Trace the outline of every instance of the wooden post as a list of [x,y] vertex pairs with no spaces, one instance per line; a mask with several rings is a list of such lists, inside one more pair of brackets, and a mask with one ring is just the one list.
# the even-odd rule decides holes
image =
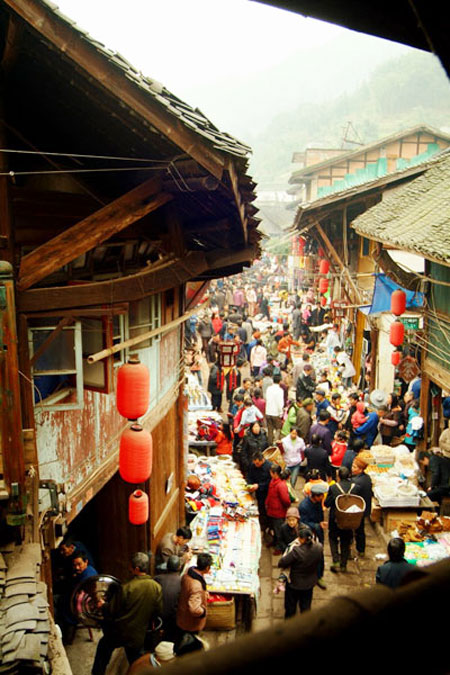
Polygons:
[[14,283],[12,277],[12,266],[6,262],[0,262],[0,400],[2,412],[1,419],[1,449],[3,458],[5,482],[10,487],[12,483],[19,483],[23,495],[25,476],[23,442],[22,437],[22,424],[21,401],[19,377],[18,345],[14,293]]
[[372,327],[371,332],[371,363],[370,386],[370,390],[376,389],[377,373],[377,359],[378,345],[379,331],[377,327]]

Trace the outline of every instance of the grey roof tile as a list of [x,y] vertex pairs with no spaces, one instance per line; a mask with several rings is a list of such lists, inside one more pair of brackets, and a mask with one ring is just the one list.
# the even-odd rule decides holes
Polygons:
[[352,227],[360,234],[414,253],[437,260],[450,266],[450,152],[445,152],[419,177],[392,191],[384,194],[381,202],[353,220]]

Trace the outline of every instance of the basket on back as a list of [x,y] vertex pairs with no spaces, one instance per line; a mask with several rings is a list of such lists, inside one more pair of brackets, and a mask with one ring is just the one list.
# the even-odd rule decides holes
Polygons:
[[[349,493],[347,494],[341,494],[337,496],[335,504],[336,508],[336,522],[339,529],[354,530],[359,527],[364,516],[366,505],[365,501],[361,496]],[[362,510],[357,512],[348,512],[347,509],[355,505]]]
[[286,465],[282,454],[280,450],[277,446],[271,446],[262,452],[265,459],[272,463],[279,464],[284,471]]

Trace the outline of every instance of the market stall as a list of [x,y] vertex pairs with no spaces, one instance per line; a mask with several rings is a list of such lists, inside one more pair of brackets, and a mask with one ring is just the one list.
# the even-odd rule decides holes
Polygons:
[[413,455],[404,444],[394,448],[390,446],[376,445],[371,448],[370,452],[373,458],[373,463],[368,466],[366,470],[372,480],[374,495],[374,500],[372,514],[374,520],[382,520],[385,529],[388,533],[395,528],[398,521],[405,517],[405,512],[413,520],[419,511],[424,508],[433,509],[433,504],[421,488],[419,482],[419,467]]
[[[198,457],[190,456],[188,464],[189,475],[187,481],[186,500],[189,516],[195,514],[189,525],[193,533],[191,548],[194,554],[204,551],[209,552],[213,557],[213,565],[210,573],[206,578],[208,589],[214,601],[218,597],[223,610],[223,602],[228,602],[230,613],[235,614],[249,631],[259,591],[259,562],[261,550],[261,536],[256,503],[247,489],[245,480],[240,471],[229,457]],[[234,627],[229,615],[222,625],[215,620],[215,609],[213,602],[207,610],[214,628],[224,630]]]
[[405,555],[407,561],[420,567],[423,567],[446,558],[450,556],[450,517],[440,516],[433,512],[428,511],[424,511],[413,520],[403,520],[399,521],[397,527],[393,532],[393,536],[398,536],[404,539],[406,548]]

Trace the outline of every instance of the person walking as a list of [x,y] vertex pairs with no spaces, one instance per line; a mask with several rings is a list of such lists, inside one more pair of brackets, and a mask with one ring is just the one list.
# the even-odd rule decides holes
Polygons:
[[181,561],[178,556],[174,555],[168,557],[166,565],[166,572],[155,576],[154,580],[162,587],[162,612],[161,616],[163,623],[164,639],[173,643],[176,638],[177,633],[176,628],[176,616],[179,596],[181,589],[181,578],[180,573]]
[[[176,640],[174,649],[175,653],[182,649],[184,644],[188,640],[193,640],[204,627],[206,623],[207,611],[208,594],[205,577],[209,572],[213,561],[212,556],[208,553],[198,553],[196,566],[189,568],[182,578],[176,616],[176,623],[178,630],[178,635]],[[201,641],[193,641],[199,644],[189,650],[191,651],[203,649]]]
[[284,405],[284,392],[280,385],[281,379],[280,373],[273,376],[273,384],[267,388],[265,397],[266,401],[266,418],[267,424],[269,445],[273,444],[274,440],[278,440],[279,433],[282,425],[282,417]]
[[333,562],[330,567],[331,572],[346,572],[347,568],[347,564],[350,554],[350,548],[353,537],[353,530],[345,530],[338,527],[336,519],[336,500],[338,496],[345,493],[349,493],[352,489],[352,483],[350,477],[350,471],[345,467],[339,467],[337,474],[337,482],[329,487],[329,491],[325,500],[324,506],[330,509],[329,514],[329,526],[328,531],[330,548]]
[[359,557],[365,557],[365,551],[366,542],[365,531],[365,518],[370,516],[372,505],[372,481],[369,475],[365,471],[367,467],[373,460],[369,452],[363,451],[356,456],[353,462],[351,471],[352,475],[352,481],[355,485],[354,494],[361,496],[365,501],[366,506],[364,516],[359,527],[355,532],[356,547]]
[[293,427],[288,435],[284,437],[280,444],[286,466],[290,473],[290,481],[292,488],[295,488],[297,478],[299,474],[301,466],[304,460],[305,444],[304,440],[298,435],[297,428]]
[[271,480],[269,485],[268,492],[265,502],[265,507],[268,518],[269,517],[275,540],[274,543],[275,546],[274,555],[280,555],[283,549],[283,545],[280,531],[285,519],[287,510],[291,504],[287,484],[281,477],[281,468],[278,464],[272,463],[270,470]]
[[112,652],[118,647],[124,647],[127,658],[130,665],[143,654],[146,632],[150,626],[152,620],[162,613],[162,591],[160,585],[149,576],[149,556],[143,552],[137,552],[131,558],[132,579],[121,586],[117,592],[108,603],[100,602],[104,616],[103,631],[103,636],[98,643],[92,671],[92,675],[103,675],[111,658]]
[[[324,517],[323,506],[323,497],[329,488],[321,483],[314,483],[311,487],[311,493],[303,499],[298,508],[301,522],[308,527],[314,534],[322,546],[324,542],[324,530],[328,527]],[[326,586],[323,580],[324,568],[324,562],[323,555],[318,570],[318,576],[317,585],[321,588],[325,590]]]
[[313,533],[309,527],[300,524],[297,540],[293,542],[279,561],[278,566],[283,569],[290,569],[290,578],[286,585],[285,598],[285,618],[289,618],[295,615],[298,605],[301,613],[311,608],[313,595],[313,588],[318,582],[318,573],[323,556],[323,546],[314,539]]

